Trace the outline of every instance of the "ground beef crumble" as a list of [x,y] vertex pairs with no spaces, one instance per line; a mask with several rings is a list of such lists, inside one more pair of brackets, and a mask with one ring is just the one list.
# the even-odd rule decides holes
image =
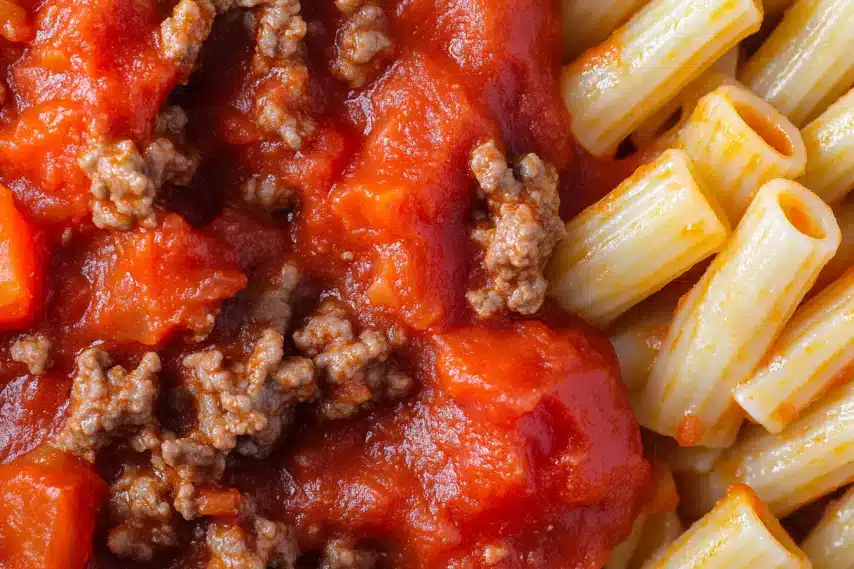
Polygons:
[[378,401],[403,399],[412,391],[414,384],[413,379],[400,370],[394,360],[389,359],[393,346],[387,337],[377,330],[366,329],[356,336],[349,312],[343,304],[333,299],[327,299],[318,308],[306,324],[292,336],[298,349],[312,358],[318,371],[325,380],[328,388],[320,407],[321,414],[330,419],[339,419],[349,417]]
[[249,204],[259,206],[268,211],[278,211],[292,207],[296,203],[298,196],[298,190],[291,186],[280,183],[275,176],[269,175],[263,177],[256,175],[249,178],[242,186],[243,199]]
[[292,319],[294,298],[300,279],[300,273],[294,264],[286,263],[271,282],[265,284],[256,294],[253,300],[249,314],[249,320],[254,324],[260,324],[274,329],[284,335]]
[[99,348],[89,348],[77,357],[77,372],[72,384],[70,414],[61,432],[56,436],[56,445],[60,448],[94,462],[96,453],[114,438],[133,435],[156,422],[152,412],[159,388],[157,376],[161,368],[160,359],[156,353],[150,352],[146,353],[135,370],[129,373],[122,366],[114,366],[109,354]]
[[292,418],[292,407],[297,403],[312,398],[316,390],[314,364],[309,359],[297,357],[284,358],[284,338],[276,329],[264,329],[246,363],[225,367],[223,354],[216,350],[197,352],[186,357],[183,364],[191,371],[188,387],[197,404],[199,437],[221,452],[234,450],[248,456],[262,457],[269,454]]
[[372,2],[360,6],[355,2],[337,2],[339,9],[347,15],[337,34],[336,43],[336,56],[331,65],[332,73],[340,79],[347,82],[352,89],[364,86],[367,81],[378,73],[393,54],[393,44],[387,34],[388,23],[382,8]]
[[206,542],[209,552],[209,561],[206,569],[264,569],[271,568],[290,569],[294,567],[299,553],[294,529],[284,523],[270,520],[258,514],[254,503],[249,496],[243,496],[240,515],[236,521],[217,521],[210,523],[207,530]]
[[195,65],[204,42],[211,32],[214,18],[216,14],[214,6],[209,0],[181,0],[174,8],[171,16],[162,22],[160,38],[162,54],[168,59],[177,62],[186,68],[188,75]]
[[124,140],[112,144],[100,138],[94,139],[79,156],[78,164],[91,180],[90,190],[95,199],[92,203],[92,220],[97,227],[127,230],[138,224],[145,227],[156,226],[157,218],[154,208],[154,198],[159,188],[167,182],[179,185],[188,185],[193,176],[199,163],[199,156],[194,151],[181,151],[178,146],[183,140],[183,133],[173,130],[180,125],[186,125],[186,116],[179,107],[167,107],[157,119],[158,136],[140,153],[132,140]]
[[163,550],[177,545],[176,520],[169,498],[169,487],[150,469],[142,469],[131,466],[126,466],[122,475],[110,487],[109,509],[111,522],[113,526],[109,531],[107,544],[110,550],[119,557],[142,561],[150,561],[155,554]]
[[53,364],[52,355],[52,344],[47,338],[39,334],[34,335],[26,335],[15,341],[10,350],[10,354],[12,359],[27,366],[28,370],[31,374],[38,375],[44,374]]
[[543,269],[557,243],[565,234],[565,227],[558,214],[560,202],[557,189],[558,175],[553,165],[543,162],[536,154],[527,154],[517,161],[513,169],[509,168],[505,157],[493,140],[476,147],[471,155],[470,166],[479,184],[479,191],[486,200],[489,213],[489,221],[474,227],[471,237],[485,249],[484,264],[491,280],[487,287],[469,292],[467,298],[479,317],[487,317],[503,308],[523,314],[534,314],[543,303],[548,283],[543,275]]
[[331,540],[325,545],[319,569],[373,569],[378,558],[374,552],[364,549],[358,547],[356,538],[348,535]]

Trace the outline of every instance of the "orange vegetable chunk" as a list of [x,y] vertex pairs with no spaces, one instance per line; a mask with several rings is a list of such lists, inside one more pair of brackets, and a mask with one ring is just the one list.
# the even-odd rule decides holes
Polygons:
[[41,245],[38,233],[15,207],[12,194],[6,187],[0,185],[0,328],[15,328],[27,323],[37,310],[41,302],[42,290],[42,280]]

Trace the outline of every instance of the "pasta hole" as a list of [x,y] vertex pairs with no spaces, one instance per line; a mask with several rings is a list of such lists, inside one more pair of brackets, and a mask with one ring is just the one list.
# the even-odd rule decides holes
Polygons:
[[794,145],[784,130],[777,124],[752,106],[735,101],[735,107],[736,111],[745,123],[753,130],[767,143],[780,154],[791,158],[795,152]]
[[780,206],[790,224],[803,234],[814,239],[824,239],[826,235],[825,231],[820,222],[816,221],[808,207],[796,196],[785,192],[780,194],[778,198]]

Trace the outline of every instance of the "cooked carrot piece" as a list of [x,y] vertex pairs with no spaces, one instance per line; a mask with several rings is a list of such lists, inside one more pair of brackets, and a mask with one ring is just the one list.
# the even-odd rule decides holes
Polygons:
[[41,298],[42,264],[41,246],[38,232],[32,227],[15,207],[12,194],[6,187],[0,185],[0,328],[16,327],[26,323],[36,312]]
[[90,556],[97,511],[106,494],[106,485],[89,465],[69,455],[56,451],[42,454],[36,461],[27,455],[9,464],[0,466],[0,566],[18,569],[82,569]]

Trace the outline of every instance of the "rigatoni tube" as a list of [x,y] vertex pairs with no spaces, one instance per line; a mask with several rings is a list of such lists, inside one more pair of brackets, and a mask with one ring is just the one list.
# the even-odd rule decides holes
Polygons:
[[751,374],[839,244],[839,230],[830,207],[812,193],[795,182],[775,179],[761,188],[732,237],[698,282],[679,305],[664,345],[653,366],[646,387],[632,398],[640,424],[646,428],[677,439],[681,444],[720,447],[732,445],[743,416],[732,398],[733,389]]
[[762,10],[758,0],[707,0],[692,2],[681,0],[653,0],[597,48],[588,51],[564,69],[562,80],[563,96],[571,117],[571,128],[578,142],[594,156],[612,156],[620,143],[715,61],[745,37],[758,30],[762,20]]
[[799,0],[786,13],[782,21],[760,48],[746,63],[739,77],[744,84],[787,116],[796,126],[801,127],[817,116],[849,89],[854,82],[854,3],[849,0]]
[[818,292],[842,276],[854,263],[854,195],[833,207],[842,236],[839,248],[834,256],[827,264],[817,279],[812,292]]
[[684,151],[667,151],[653,162],[642,167],[599,202],[586,209],[566,224],[567,236],[556,248],[548,268],[550,296],[569,311],[577,313],[593,325],[604,327],[628,309],[657,291],[696,263],[718,250],[729,234],[725,214],[707,198]]
[[812,563],[814,569],[854,569],[854,487],[850,487],[841,498],[828,506],[821,520],[802,543],[802,548]]
[[769,104],[740,86],[729,85],[718,88],[701,99],[677,137],[675,146],[685,150],[695,163],[699,172],[708,182],[733,224],[738,222],[758,189],[767,181],[777,178],[795,179],[805,172],[807,154],[803,141],[797,128]]
[[835,203],[842,200],[854,187],[854,88],[802,130],[802,134],[808,156],[806,172],[799,181],[829,203]]
[[560,11],[562,26],[562,41],[565,61],[570,61],[579,55],[585,50],[602,42],[616,29],[624,23],[649,0],[561,0]]
[[766,358],[767,362],[746,382],[736,389],[735,398],[744,411],[755,421],[773,433],[778,433],[820,395],[827,391],[854,360],[854,271],[850,271],[799,309],[795,314]]
[[659,559],[667,549],[669,545],[681,535],[684,529],[678,514],[674,511],[661,514],[648,516],[644,523],[642,532],[627,569],[640,569],[647,563],[651,563]]
[[[677,133],[690,117],[700,99],[712,91],[723,85],[737,85],[735,74],[720,69],[717,61],[715,66],[708,70],[688,85],[675,97],[662,108],[647,119],[631,134],[631,141],[637,148],[645,148],[657,142],[661,145],[665,143],[671,133]],[[737,49],[733,49],[725,56],[728,63],[732,61],[733,55],[737,60]]]
[[780,434],[771,434],[762,426],[750,425],[736,444],[724,452],[710,473],[696,476],[682,476],[680,488],[680,506],[685,514],[691,516],[701,515],[723,494],[729,485],[739,483],[750,485],[776,516],[784,517],[801,506],[817,499],[854,480],[854,381],[835,389],[813,406],[800,418],[790,424]]
[[730,488],[725,497],[717,503],[713,509],[684,533],[656,560],[645,565],[644,569],[752,569],[758,567],[765,569],[810,569],[810,563],[785,530],[749,487],[737,485]]

